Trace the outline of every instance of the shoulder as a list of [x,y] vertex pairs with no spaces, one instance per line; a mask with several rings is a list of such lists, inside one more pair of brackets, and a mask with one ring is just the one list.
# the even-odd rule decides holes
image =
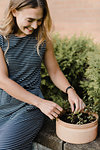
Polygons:
[[48,52],[48,50],[52,51],[53,49],[53,43],[51,38],[46,37],[46,48]]

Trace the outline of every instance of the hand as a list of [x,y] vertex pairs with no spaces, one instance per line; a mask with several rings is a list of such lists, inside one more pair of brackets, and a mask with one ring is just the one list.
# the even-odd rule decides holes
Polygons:
[[[72,110],[72,112],[80,111],[84,109],[86,105],[85,104],[82,100],[77,94],[74,89],[70,89],[68,90],[68,99],[71,106],[71,110]],[[75,105],[75,108],[74,108],[74,105]],[[75,109],[75,110],[74,110]]]
[[52,120],[58,117],[58,116],[63,110],[59,105],[51,101],[46,100],[42,100],[39,106],[39,109]]

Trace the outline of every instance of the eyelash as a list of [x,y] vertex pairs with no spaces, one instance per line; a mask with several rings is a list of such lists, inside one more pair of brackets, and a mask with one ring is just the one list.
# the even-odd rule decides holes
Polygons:
[[[33,22],[35,20],[26,20],[29,22]],[[38,22],[42,22],[42,20],[38,20]]]
[[32,20],[27,20],[28,22],[32,22]]

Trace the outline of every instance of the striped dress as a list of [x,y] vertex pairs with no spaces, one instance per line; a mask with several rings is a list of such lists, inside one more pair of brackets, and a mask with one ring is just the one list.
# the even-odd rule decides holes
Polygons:
[[[31,150],[32,148],[32,143],[34,139],[40,130],[43,124],[44,116],[44,114],[36,107],[32,105],[23,102],[13,97],[5,92],[4,90],[0,89],[0,150]],[[13,34],[12,34],[10,35],[9,36],[9,48],[6,54],[5,53],[5,58],[8,70],[9,78],[13,80],[20,85],[25,89],[30,92],[42,98],[43,98],[43,96],[40,89],[41,78],[40,74],[41,70],[41,63],[45,53],[46,47],[45,41],[40,47],[40,57],[37,53],[36,44],[37,46],[37,41],[34,35],[33,34],[25,36],[26,37],[17,37]],[[1,48],[4,53],[8,45],[8,43],[0,34],[0,46]]]

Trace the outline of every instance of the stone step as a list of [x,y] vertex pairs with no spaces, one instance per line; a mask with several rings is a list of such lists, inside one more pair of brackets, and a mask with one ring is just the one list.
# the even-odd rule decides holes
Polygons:
[[35,143],[33,145],[33,150],[100,150],[100,126],[98,130],[98,135],[96,139],[97,140],[95,140],[92,142],[85,144],[72,144],[64,142],[57,137],[56,132],[56,123],[54,119],[53,121],[48,118],[46,118],[45,121],[44,125],[42,129],[36,139],[35,138]]

